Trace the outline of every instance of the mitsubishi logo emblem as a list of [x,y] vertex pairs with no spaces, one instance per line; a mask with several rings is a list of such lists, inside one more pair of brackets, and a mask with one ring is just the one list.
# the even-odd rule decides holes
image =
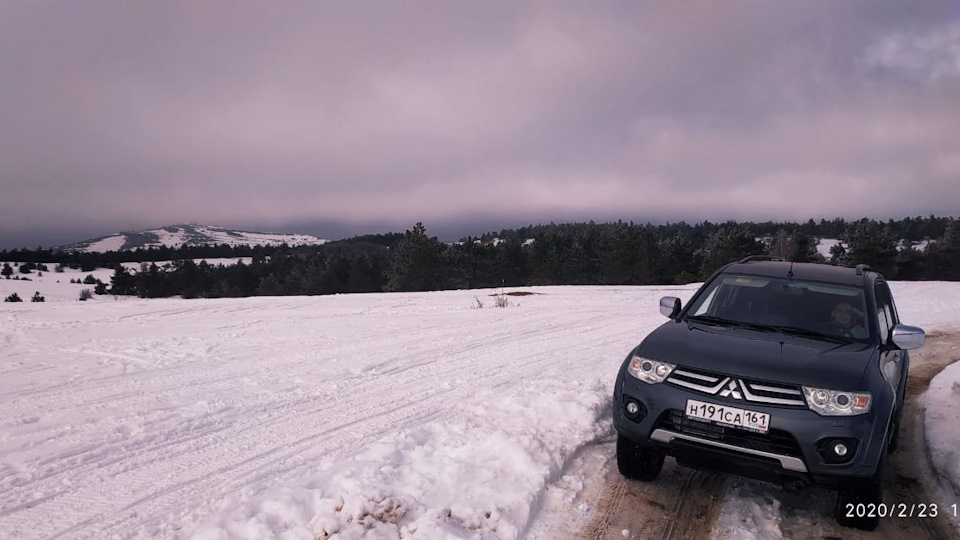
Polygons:
[[736,380],[731,379],[727,385],[725,389],[720,392],[720,397],[727,397],[731,396],[735,399],[743,399],[742,395],[738,388],[738,385]]

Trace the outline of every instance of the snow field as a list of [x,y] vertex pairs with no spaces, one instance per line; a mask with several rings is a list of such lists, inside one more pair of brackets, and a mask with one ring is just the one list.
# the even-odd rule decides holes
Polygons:
[[[547,509],[574,499],[584,483],[577,465],[584,449],[612,437],[609,410],[615,373],[628,351],[663,320],[656,303],[664,294],[688,298],[697,285],[679,287],[539,287],[524,290],[540,294],[510,298],[511,307],[475,309],[475,297],[486,298],[493,290],[241,299],[178,299],[2,304],[0,322],[0,530],[17,538],[326,538],[522,538],[539,525],[558,518]],[[960,329],[960,283],[893,283],[903,321],[930,329]],[[744,493],[739,509],[763,504]]]

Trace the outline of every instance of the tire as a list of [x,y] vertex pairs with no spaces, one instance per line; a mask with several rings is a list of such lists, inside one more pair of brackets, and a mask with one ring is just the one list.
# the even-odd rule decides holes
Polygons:
[[874,531],[879,524],[880,518],[879,514],[883,496],[884,474],[887,451],[883,451],[880,463],[874,476],[858,485],[848,489],[838,490],[834,513],[835,520],[842,526],[868,531]]
[[647,481],[655,480],[661,472],[665,457],[663,453],[642,446],[618,433],[617,444],[617,461],[619,472],[626,478],[634,480]]
[[892,427],[892,432],[887,449],[887,454],[893,454],[897,449],[899,445],[900,429],[901,427],[902,405],[897,409],[896,418]]

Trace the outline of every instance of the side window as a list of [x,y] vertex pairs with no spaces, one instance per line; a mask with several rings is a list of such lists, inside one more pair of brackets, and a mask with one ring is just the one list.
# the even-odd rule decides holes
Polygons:
[[715,298],[717,294],[717,288],[714,288],[708,295],[701,304],[693,315],[697,316],[706,314],[708,310],[714,303]]
[[884,288],[887,289],[887,293],[889,296],[889,301],[891,320],[891,327],[897,326],[901,322],[897,311],[896,304],[890,291],[887,285],[884,285]]
[[878,318],[878,329],[882,343],[886,344],[890,335],[890,332],[896,323],[892,306],[891,296],[888,288],[885,283],[880,283],[875,286],[875,295],[877,304]]

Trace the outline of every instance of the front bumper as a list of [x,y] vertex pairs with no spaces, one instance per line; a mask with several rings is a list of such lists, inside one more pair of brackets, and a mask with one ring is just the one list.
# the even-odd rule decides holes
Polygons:
[[[885,450],[884,439],[887,429],[889,403],[884,400],[876,400],[870,414],[844,417],[824,417],[804,407],[778,406],[708,395],[668,383],[647,384],[621,372],[614,394],[613,411],[614,426],[620,434],[637,443],[675,457],[682,465],[714,469],[768,481],[779,482],[797,480],[827,487],[838,487],[852,480],[865,480],[873,476]],[[688,398],[696,400],[770,414],[769,430],[764,434],[738,428],[714,425],[686,418],[684,412]],[[824,450],[828,442],[839,440],[854,444],[856,449],[839,461]],[[629,399],[640,404],[640,412],[631,419],[623,407]]]

